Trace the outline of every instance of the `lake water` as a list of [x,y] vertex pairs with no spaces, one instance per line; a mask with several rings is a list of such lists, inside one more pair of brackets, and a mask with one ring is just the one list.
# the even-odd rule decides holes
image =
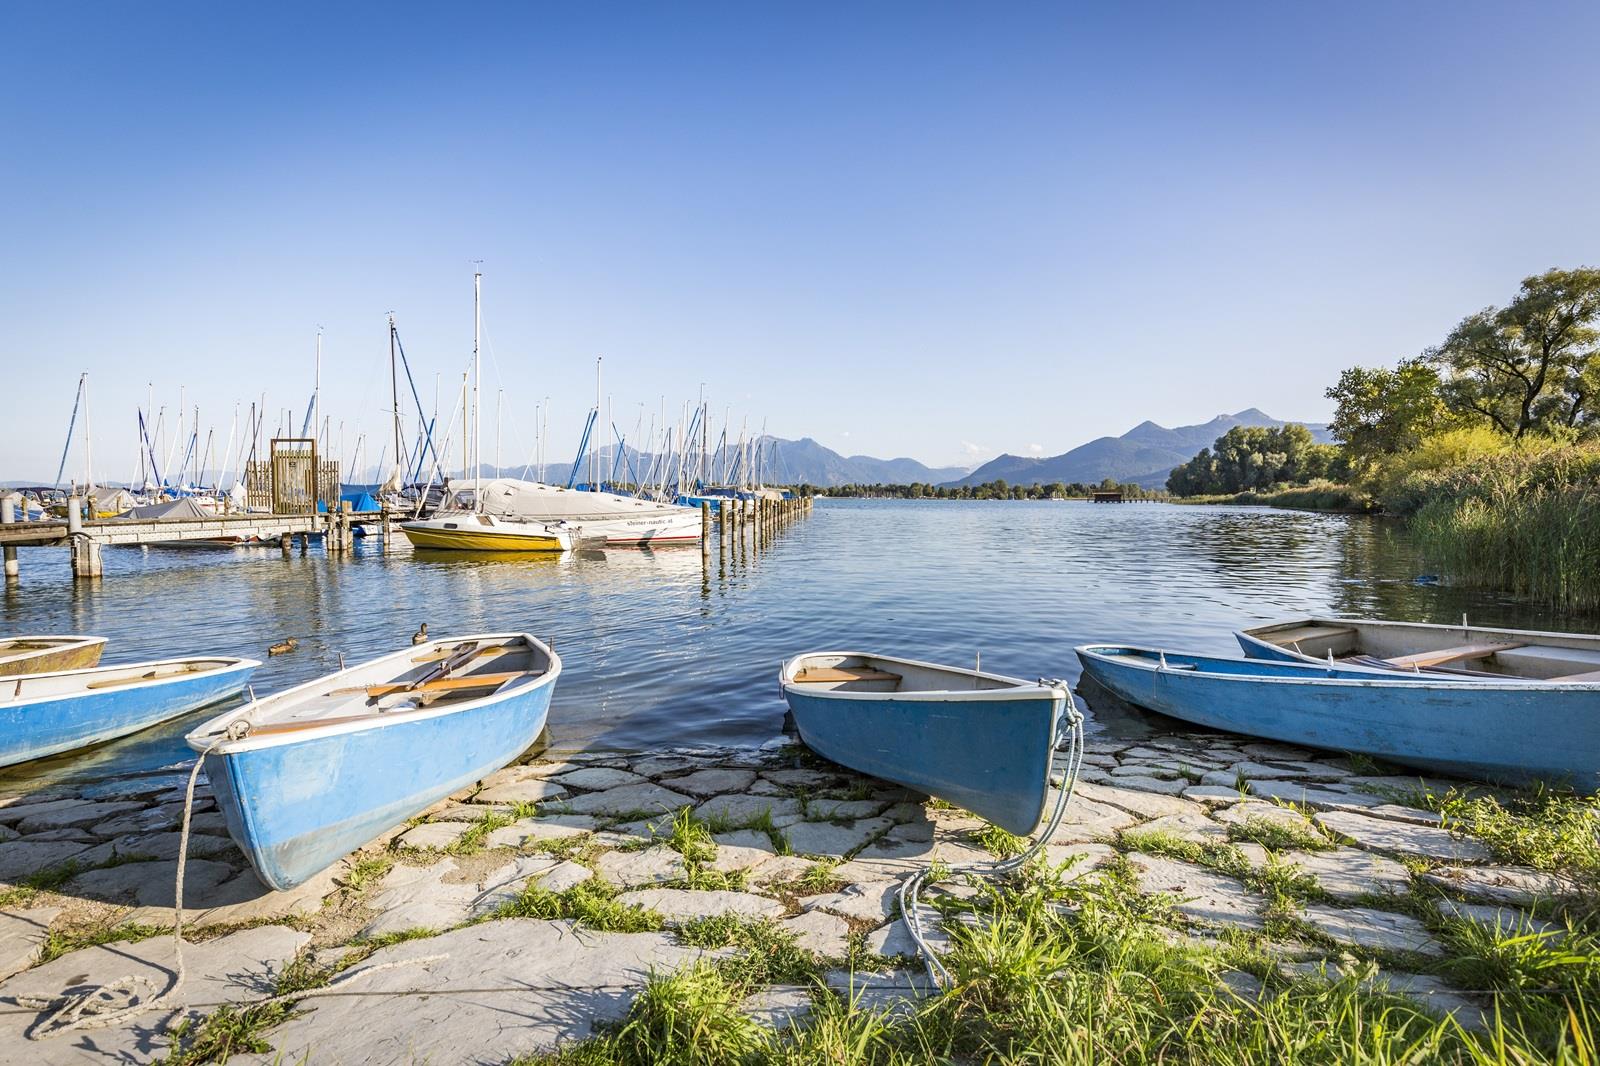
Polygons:
[[[1593,631],[1596,618],[1564,618],[1502,597],[1417,580],[1427,570],[1399,526],[1379,519],[1250,508],[1063,502],[821,500],[759,552],[712,553],[706,569],[698,549],[586,551],[559,558],[413,554],[406,545],[386,556],[374,539],[343,560],[265,550],[106,549],[103,580],[73,583],[63,549],[22,549],[22,579],[4,592],[0,633],[93,633],[109,637],[106,663],[195,654],[243,655],[267,660],[252,682],[261,695],[354,662],[404,646],[423,620],[433,635],[511,629],[552,639],[565,664],[549,720],[553,746],[637,751],[694,744],[760,744],[780,732],[784,709],[775,683],[781,659],[802,650],[866,649],[964,665],[981,655],[984,668],[1029,678],[1079,676],[1073,645],[1091,641],[1134,642],[1202,652],[1237,653],[1231,630],[1256,621],[1309,611],[1451,623],[1464,613],[1481,623]],[[180,736],[216,708],[109,745],[0,772],[0,786],[55,776],[98,776],[174,763],[189,756]],[[1162,722],[1091,702],[1091,721],[1103,730],[1160,729]],[[268,661],[266,647],[293,635],[299,650]]]

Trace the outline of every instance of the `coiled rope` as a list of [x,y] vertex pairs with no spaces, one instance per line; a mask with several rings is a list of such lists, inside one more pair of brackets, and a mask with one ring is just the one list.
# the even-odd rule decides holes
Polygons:
[[[1022,853],[1008,859],[950,868],[950,875],[973,875],[992,879],[1006,876],[1026,866],[1050,841],[1063,818],[1072,798],[1082,761],[1084,742],[1082,713],[1077,709],[1068,683],[1059,679],[1041,679],[1040,684],[1063,693],[1063,706],[1053,724],[1051,742],[1051,766],[1047,773],[1047,781],[1054,776],[1054,756],[1064,730],[1068,737],[1067,762],[1053,811],[1043,830]],[[902,881],[898,896],[902,919],[916,946],[930,979],[938,990],[950,986],[950,974],[930,944],[923,920],[919,896],[935,869],[931,865]]]
[[[173,938],[175,958],[173,981],[158,993],[155,980],[145,974],[130,975],[71,995],[53,998],[15,997],[20,1006],[44,1012],[24,1033],[29,1040],[41,1040],[75,1030],[108,1027],[163,1007],[175,998],[187,979],[183,937],[184,907],[184,885],[195,789],[205,759],[226,741],[244,736],[250,727],[243,718],[232,723],[197,759],[187,782],[176,869]],[[345,985],[385,970],[442,960],[448,956],[440,954],[393,961],[365,967],[321,988],[276,995],[239,1005],[243,1010],[282,1002],[346,994]],[[120,992],[135,998],[131,1004],[116,1010],[101,1010]],[[168,1009],[175,1011],[183,1008],[179,1005]]]

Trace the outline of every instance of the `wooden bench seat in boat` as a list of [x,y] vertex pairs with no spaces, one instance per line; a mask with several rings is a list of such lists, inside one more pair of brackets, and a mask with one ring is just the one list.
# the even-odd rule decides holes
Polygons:
[[363,691],[370,697],[380,697],[405,692],[424,694],[451,691],[496,688],[510,680],[537,674],[543,671],[514,671],[508,672],[443,678],[419,683],[396,683],[368,686],[350,691]]
[[1343,636],[1352,635],[1357,631],[1352,627],[1319,626],[1313,625],[1280,631],[1263,633],[1261,636],[1273,643],[1282,646],[1287,646],[1307,641],[1328,639]]
[[1494,642],[1462,646],[1389,658],[1382,660],[1391,666],[1403,668],[1424,668],[1488,657],[1497,653],[1527,646],[1521,643]]
[[901,675],[869,668],[831,667],[809,667],[798,672],[794,678],[794,682],[803,684],[818,683],[840,683],[866,681],[879,682],[901,682]]

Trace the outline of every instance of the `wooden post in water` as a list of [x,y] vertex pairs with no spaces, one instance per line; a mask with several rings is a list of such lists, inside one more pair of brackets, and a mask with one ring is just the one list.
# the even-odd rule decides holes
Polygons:
[[711,528],[710,507],[709,502],[702,501],[700,505],[701,515],[701,534],[700,538],[702,554],[703,557],[708,557],[710,544]]
[[392,532],[390,512],[386,502],[380,508],[381,535],[382,539],[381,550],[387,554],[391,549],[391,536]]
[[101,561],[100,545],[83,530],[82,499],[75,494],[69,497],[67,518],[73,573],[76,578],[92,578],[101,576]]
[[[16,546],[5,546],[4,551],[4,574],[7,580],[19,577],[19,564]],[[15,494],[8,494],[0,503],[0,524],[8,525],[16,521],[15,514]]]
[[289,558],[291,554],[292,542],[292,535],[288,533],[282,533],[279,537],[279,542],[282,555],[285,559]]

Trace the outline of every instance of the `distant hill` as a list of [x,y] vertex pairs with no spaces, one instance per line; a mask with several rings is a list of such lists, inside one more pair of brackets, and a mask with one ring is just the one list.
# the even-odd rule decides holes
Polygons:
[[[936,484],[959,477],[967,471],[961,467],[931,468],[911,458],[881,459],[863,455],[843,456],[810,438],[787,440],[768,436],[762,439],[761,469],[764,480],[772,484],[810,484],[827,488],[847,484],[906,484],[917,482]],[[629,448],[623,456],[618,478],[629,481],[628,464],[639,477],[652,466],[653,456]],[[545,477],[550,483],[565,484],[572,466],[569,462],[546,464]],[[736,449],[730,448],[711,460],[712,470],[717,471],[731,468],[736,458]],[[613,449],[601,450],[600,469],[609,480],[613,466]],[[524,467],[501,467],[501,476],[522,477]],[[588,472],[580,469],[579,480],[586,480]],[[494,476],[493,468],[485,467],[486,476]]]
[[[949,484],[956,485],[975,485],[1002,479],[1011,484],[1063,482],[1096,483],[1108,477],[1149,487],[1164,486],[1171,471],[1235,426],[1280,427],[1287,424],[1253,407],[1230,415],[1220,415],[1202,424],[1167,428],[1147,420],[1119,437],[1101,437],[1062,454],[1048,458],[1002,455]],[[1333,440],[1325,424],[1304,423],[1318,442],[1329,443]]]

